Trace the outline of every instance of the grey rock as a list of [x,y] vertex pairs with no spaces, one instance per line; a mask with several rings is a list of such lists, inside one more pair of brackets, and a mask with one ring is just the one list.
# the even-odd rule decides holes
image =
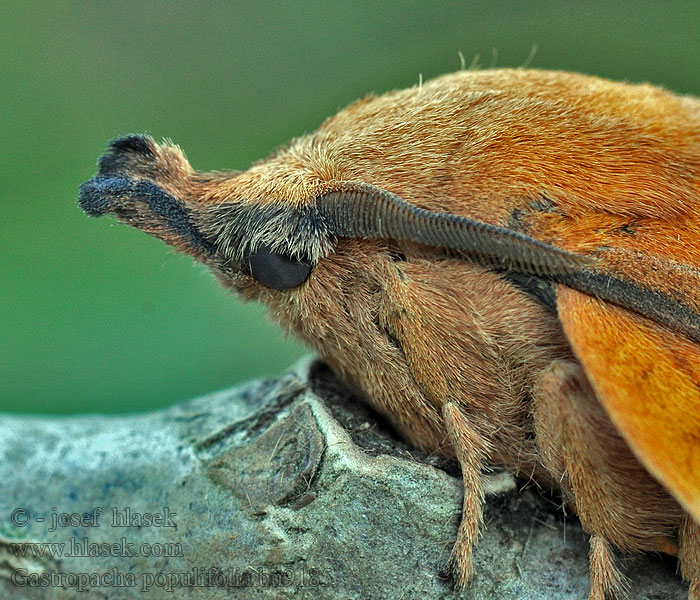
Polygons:
[[[244,600],[300,598],[377,600],[390,599],[582,599],[588,594],[587,540],[576,519],[563,514],[559,502],[501,472],[487,477],[486,525],[475,555],[475,578],[466,591],[458,593],[443,573],[459,521],[461,489],[456,463],[417,453],[396,437],[389,426],[338,384],[323,365],[309,358],[285,376],[202,397],[164,411],[141,415],[56,418],[2,415],[0,424],[0,597],[10,599],[235,598]],[[688,590],[675,573],[675,561],[646,556],[621,559],[630,580],[631,599],[685,599]]]

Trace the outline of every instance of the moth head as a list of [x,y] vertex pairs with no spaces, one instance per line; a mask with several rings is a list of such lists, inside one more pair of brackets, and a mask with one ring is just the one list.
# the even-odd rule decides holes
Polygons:
[[149,136],[129,135],[112,140],[106,153],[98,160],[98,173],[80,187],[79,204],[87,214],[97,217],[111,212],[122,221],[162,240],[210,267],[224,283],[248,292],[257,287],[281,292],[298,288],[304,284],[318,260],[332,249],[333,236],[312,206],[293,206],[282,201],[272,201],[256,192],[254,186],[235,183],[239,173],[199,173],[194,171],[179,148],[170,144],[158,144]]
[[157,144],[150,136],[130,135],[113,140],[98,163],[98,173],[80,188],[79,204],[92,217],[112,213],[122,221],[159,238],[210,267],[225,285],[235,288],[249,297],[292,293],[304,289],[320,262],[331,259],[341,239],[376,239],[388,242],[407,241],[457,252],[485,267],[555,277],[581,267],[580,258],[512,231],[476,222],[461,216],[425,210],[367,182],[315,181],[299,183],[305,172],[296,165],[293,170],[283,161],[244,172],[194,172],[180,149],[172,144]]

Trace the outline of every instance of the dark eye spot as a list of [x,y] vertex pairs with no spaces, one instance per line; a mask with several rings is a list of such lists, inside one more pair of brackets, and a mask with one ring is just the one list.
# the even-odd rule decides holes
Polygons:
[[277,290],[286,290],[298,287],[308,278],[312,267],[308,260],[295,259],[286,254],[275,252],[265,245],[261,245],[253,252],[247,252],[243,258],[243,265],[251,276],[264,286]]

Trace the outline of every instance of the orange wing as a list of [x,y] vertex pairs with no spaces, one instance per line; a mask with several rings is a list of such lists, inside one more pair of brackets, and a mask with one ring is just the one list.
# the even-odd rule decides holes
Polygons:
[[688,512],[700,523],[700,345],[638,314],[560,285],[557,294],[557,305],[564,330],[602,403],[616,426],[644,466],[665,485]]

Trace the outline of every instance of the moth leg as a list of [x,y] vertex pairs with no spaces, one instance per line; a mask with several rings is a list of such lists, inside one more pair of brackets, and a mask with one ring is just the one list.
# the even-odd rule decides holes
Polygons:
[[589,600],[605,600],[612,598],[626,597],[627,578],[620,572],[615,562],[615,555],[611,545],[604,537],[594,534],[589,539],[589,553],[590,585]]
[[626,596],[627,579],[616,566],[614,552],[606,533],[614,529],[617,518],[614,500],[610,499],[610,481],[615,472],[606,461],[603,449],[608,447],[617,434],[600,406],[580,366],[574,362],[555,361],[541,375],[534,392],[534,417],[536,441],[543,463],[555,480],[559,481],[564,500],[575,507],[585,530],[591,534],[589,555],[590,575],[590,587],[589,600],[607,600]]
[[464,492],[464,497],[461,520],[456,541],[453,547],[447,568],[455,575],[457,588],[465,588],[473,573],[472,552],[477,541],[483,518],[484,493],[482,483],[481,472],[485,462],[487,451],[487,443],[473,427],[456,403],[448,401],[442,406],[442,414],[449,439],[461,468]]
[[700,525],[693,520],[691,516],[686,513],[684,516],[679,533],[679,558],[681,574],[684,579],[690,581],[689,600],[700,600]]

